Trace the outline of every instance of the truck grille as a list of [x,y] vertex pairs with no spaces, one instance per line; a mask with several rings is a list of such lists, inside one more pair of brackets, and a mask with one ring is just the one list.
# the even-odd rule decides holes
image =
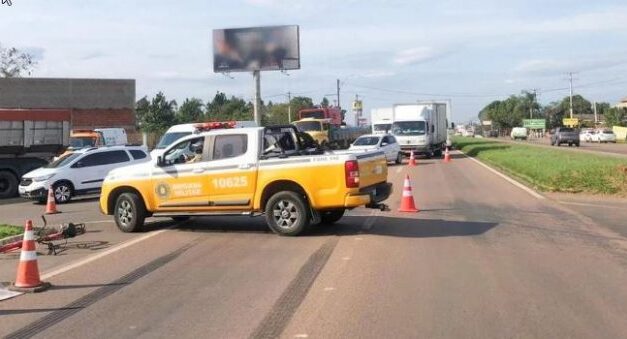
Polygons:
[[20,183],[21,186],[29,186],[33,181],[32,179],[24,178],[23,178]]

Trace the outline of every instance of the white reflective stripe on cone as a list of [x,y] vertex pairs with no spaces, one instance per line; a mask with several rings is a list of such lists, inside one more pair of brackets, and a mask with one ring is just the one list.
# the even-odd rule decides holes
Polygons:
[[35,240],[34,233],[32,230],[27,230],[29,231],[25,231],[23,238],[23,241],[31,240]]
[[20,260],[21,261],[32,261],[37,259],[37,255],[36,251],[23,251],[25,250],[21,251]]
[[404,190],[402,196],[403,197],[412,197],[412,193],[411,190]]

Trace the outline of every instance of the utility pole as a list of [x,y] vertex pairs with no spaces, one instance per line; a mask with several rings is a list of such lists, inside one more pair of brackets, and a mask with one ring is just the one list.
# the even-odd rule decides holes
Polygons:
[[255,92],[253,106],[254,119],[255,123],[259,126],[261,126],[261,117],[262,113],[260,111],[261,107],[261,103],[260,82],[260,72],[259,70],[255,70],[254,72],[253,70],[253,75],[255,86]]
[[596,100],[593,104],[594,112],[594,116],[595,128],[596,126],[598,121],[597,110],[597,105]]
[[337,99],[337,108],[338,106],[341,110],[340,97],[340,79],[337,79],[336,83]]
[[288,94],[288,120],[291,125],[292,120],[291,117],[291,92],[288,91],[287,96]]
[[532,90],[533,94],[533,98],[530,107],[530,119],[533,119],[533,113],[534,105],[536,102],[537,89],[535,88],[533,89]]
[[572,120],[573,116],[573,73],[571,72],[569,72],[569,79],[570,87],[569,85],[570,91],[570,96],[569,94],[570,100],[570,117]]

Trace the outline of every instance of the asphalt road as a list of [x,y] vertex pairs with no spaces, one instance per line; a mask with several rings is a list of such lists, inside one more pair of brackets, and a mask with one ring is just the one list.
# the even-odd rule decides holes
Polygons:
[[[367,338],[464,337],[479,338],[526,337],[595,337],[610,338],[627,336],[627,287],[627,237],[577,211],[570,205],[534,196],[490,172],[473,161],[456,155],[452,163],[420,159],[418,168],[390,167],[390,179],[395,185],[395,195],[389,200],[392,212],[374,212],[363,209],[353,211],[335,226],[318,227],[308,236],[287,239],[268,233],[262,218],[199,218],[171,229],[155,225],[162,230],[133,235],[122,241],[138,242],[49,279],[56,287],[41,294],[22,296],[0,302],[0,334],[16,337],[31,336],[51,338],[76,337],[103,338],[170,337],[247,338],[275,337],[294,338]],[[403,177],[408,172],[412,178],[416,200],[422,212],[416,214],[397,213]],[[101,237],[107,238],[116,231],[105,229],[110,224],[103,223]],[[75,205],[84,212],[90,205]]]
[[574,147],[576,146],[569,147],[568,145],[562,144],[559,148],[550,145],[550,138],[532,138],[525,141],[517,140],[519,141],[514,141],[509,138],[502,138],[496,139],[488,138],[490,139],[504,142],[519,143],[534,145],[552,148],[573,151],[580,151],[608,155],[623,156],[627,156],[627,144],[623,143],[606,143],[580,142],[580,147]]

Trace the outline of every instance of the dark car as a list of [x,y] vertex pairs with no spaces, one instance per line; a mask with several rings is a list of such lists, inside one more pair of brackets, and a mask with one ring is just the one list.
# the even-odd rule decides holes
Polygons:
[[568,146],[576,145],[575,146],[579,147],[580,145],[579,131],[573,128],[565,127],[557,127],[551,135],[551,145],[558,146],[562,144],[568,144]]

